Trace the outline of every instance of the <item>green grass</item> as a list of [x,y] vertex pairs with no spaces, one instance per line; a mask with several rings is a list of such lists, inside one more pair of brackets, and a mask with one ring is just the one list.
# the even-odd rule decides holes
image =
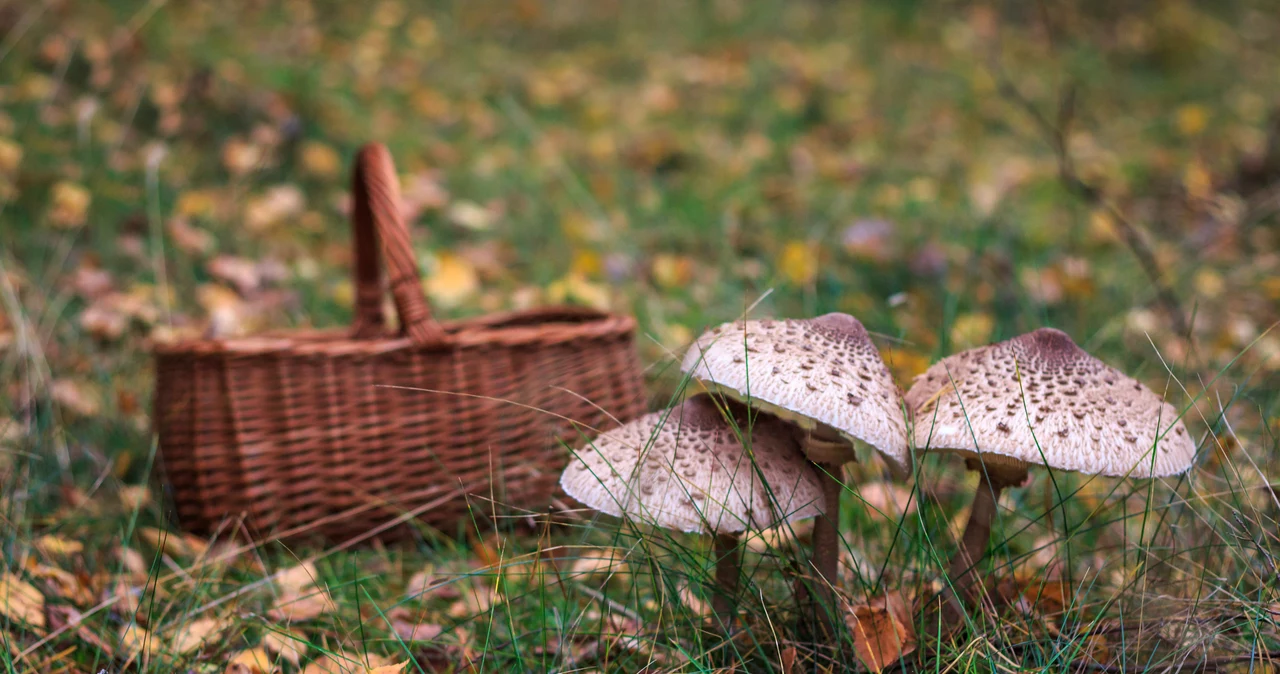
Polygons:
[[[918,662],[927,671],[1070,670],[1092,653],[1106,672],[1225,666],[1264,672],[1280,644],[1275,484],[1280,408],[1280,264],[1276,176],[1261,190],[1236,183],[1237,168],[1267,146],[1267,118],[1280,100],[1280,23],[1266,3],[1160,3],[1147,8],[1013,5],[991,10],[910,3],[486,3],[329,3],[279,3],[12,3],[0,6],[0,538],[6,566],[36,586],[57,616],[84,613],[83,627],[47,633],[3,617],[5,671],[221,671],[228,657],[283,629],[266,576],[311,557],[337,608],[300,628],[310,658],[337,652],[415,659],[407,670],[651,671],[774,670],[792,645],[803,668],[822,658],[798,637],[789,587],[803,548],[756,546],[746,559],[742,636],[724,642],[679,594],[686,585],[699,595],[711,573],[710,544],[575,511],[430,532],[403,546],[343,549],[268,543],[213,564],[219,548],[159,550],[139,533],[166,523],[158,489],[137,508],[129,486],[154,485],[148,338],[206,329],[211,311],[233,311],[223,330],[342,324],[350,320],[349,230],[340,207],[354,150],[369,139],[388,143],[407,182],[434,178],[449,192],[446,207],[424,206],[413,236],[428,273],[453,254],[475,261],[478,286],[450,305],[457,283],[434,286],[437,312],[451,318],[531,303],[600,301],[637,315],[654,408],[669,402],[681,383],[673,359],[704,327],[740,316],[805,316],[836,310],[856,314],[876,336],[901,385],[943,355],[1049,324],[1170,398],[1201,445],[1197,467],[1183,478],[1141,482],[1038,472],[1031,487],[1008,491],[988,562],[997,575],[1036,574],[1055,561],[1070,588],[1063,612],[976,611],[956,642]],[[842,589],[855,604],[894,589],[916,598],[936,581],[973,486],[957,461],[927,457],[907,487],[920,508],[904,516],[862,506],[859,486],[884,478],[876,457],[852,467],[843,525],[855,564]],[[1052,120],[1063,90],[1078,85],[1069,149],[1081,175],[1142,232],[1193,326],[1190,336],[1174,334],[1148,277],[1102,213],[1063,187],[1049,138],[997,85],[1006,79]],[[241,293],[209,263],[218,254],[274,263],[285,272]],[[199,618],[216,618],[227,630],[202,648],[173,658],[173,637]],[[300,190],[302,205],[259,227],[252,206],[281,184]],[[131,657],[118,637],[137,615],[161,646],[150,658]],[[431,642],[406,644],[387,626],[396,615],[443,628]],[[449,211],[463,201],[502,211],[486,228],[460,226]],[[625,573],[587,573],[584,559],[613,546],[625,552]],[[848,227],[875,218],[892,224],[861,250],[843,244]],[[45,567],[71,571],[90,596],[55,591]],[[405,595],[411,576],[432,566],[440,589]],[[211,237],[208,250],[174,234],[178,219]],[[84,546],[66,555],[36,545],[48,533]],[[104,271],[116,295],[93,289],[93,270]],[[259,158],[234,169],[236,147]],[[118,335],[97,319],[124,316]],[[92,196],[81,216],[73,186]],[[495,590],[504,601],[467,600]]]

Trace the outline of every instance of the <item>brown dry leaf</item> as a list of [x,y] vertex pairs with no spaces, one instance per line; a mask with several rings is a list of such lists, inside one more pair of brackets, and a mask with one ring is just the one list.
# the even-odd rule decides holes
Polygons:
[[151,503],[151,495],[147,486],[143,485],[132,485],[122,487],[118,493],[121,504],[127,511],[132,512],[144,509]]
[[306,594],[281,594],[272,609],[268,611],[267,616],[274,621],[290,624],[312,620],[336,608],[333,602],[325,590],[317,588],[309,589]]
[[448,613],[451,617],[460,618],[466,618],[478,616],[489,612],[492,606],[505,601],[501,594],[496,591],[491,583],[482,581],[472,585],[471,591],[463,591],[461,598],[449,607]]
[[212,618],[201,618],[185,624],[178,627],[172,637],[172,646],[174,653],[185,654],[193,652],[213,637],[227,630],[230,626],[226,621]]
[[295,667],[299,666],[301,658],[306,654],[307,642],[303,634],[295,630],[288,630],[284,632],[268,631],[263,638],[262,646],[267,652],[275,655],[289,662]]
[[410,660],[406,660],[400,663],[376,667],[369,669],[367,674],[397,674],[402,671],[409,664]]
[[280,670],[273,666],[271,658],[266,651],[260,648],[239,651],[228,663],[223,674],[271,674]]
[[35,628],[41,629],[45,627],[45,598],[36,588],[12,573],[5,572],[0,578],[0,614],[13,621],[20,622]]
[[29,570],[36,577],[44,580],[47,587],[55,595],[80,606],[92,604],[95,599],[93,591],[88,585],[86,581],[75,574],[56,567],[39,564]]
[[419,622],[420,616],[403,606],[397,606],[387,613],[393,633],[401,639],[407,642],[418,641],[429,641],[438,637],[442,633],[443,629],[439,624]]
[[797,649],[793,646],[788,646],[780,652],[780,667],[783,674],[792,674],[797,657]]
[[121,547],[116,550],[116,556],[129,576],[129,579],[139,584],[145,582],[149,575],[149,566],[147,560],[138,552],[129,548]]
[[854,606],[845,619],[853,633],[855,649],[861,661],[873,672],[879,672],[916,649],[916,637],[910,612],[899,592],[890,592],[884,596],[872,599],[869,604]]

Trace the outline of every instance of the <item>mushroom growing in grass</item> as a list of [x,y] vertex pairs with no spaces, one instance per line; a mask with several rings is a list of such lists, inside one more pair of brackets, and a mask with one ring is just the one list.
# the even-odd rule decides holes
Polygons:
[[843,464],[855,460],[854,441],[863,441],[882,453],[896,473],[908,473],[911,464],[902,399],[890,373],[865,328],[855,317],[840,313],[801,320],[750,320],[721,325],[701,335],[683,359],[682,370],[716,391],[793,423],[805,455],[831,477],[822,480],[826,517],[819,518],[814,525],[812,563],[820,578],[819,590],[828,597],[836,582],[839,554],[839,500],[843,485]]
[[1094,475],[1148,478],[1175,475],[1190,469],[1196,449],[1177,411],[1149,388],[1090,355],[1058,329],[1042,328],[1012,339],[946,357],[918,376],[905,398],[913,417],[915,446],[928,450],[946,450],[964,456],[968,469],[981,473],[961,545],[949,564],[948,575],[961,596],[967,595],[976,565],[984,558],[1001,490],[1025,483],[1030,466],[1039,465]]
[[737,533],[810,518],[820,514],[821,490],[819,477],[806,461],[786,424],[766,414],[749,415],[749,409],[731,402],[723,411],[709,395],[698,395],[664,412],[651,413],[600,436],[578,452],[561,477],[561,485],[570,496],[598,511],[680,531],[714,534],[716,586],[711,604],[726,628],[735,612],[733,602],[741,569]]

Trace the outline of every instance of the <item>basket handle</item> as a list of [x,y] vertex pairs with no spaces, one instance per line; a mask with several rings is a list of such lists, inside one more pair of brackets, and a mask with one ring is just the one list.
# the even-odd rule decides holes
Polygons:
[[390,287],[403,332],[416,344],[437,342],[443,339],[444,331],[433,319],[423,291],[408,231],[399,210],[400,189],[392,158],[386,147],[378,143],[368,143],[358,151],[353,173],[353,237],[355,253],[355,315],[353,333],[356,338],[373,338],[384,334],[385,323],[381,308],[383,295],[377,241],[381,241],[382,254],[388,270]]

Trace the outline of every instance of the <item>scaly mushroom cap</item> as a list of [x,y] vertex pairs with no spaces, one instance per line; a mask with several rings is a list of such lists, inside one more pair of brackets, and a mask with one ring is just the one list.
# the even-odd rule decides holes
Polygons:
[[850,441],[861,440],[877,448],[899,472],[909,472],[911,460],[900,392],[864,326],[854,317],[838,312],[802,320],[749,320],[721,325],[703,334],[687,352],[681,369],[715,389],[775,414],[810,430],[820,423],[830,427]]
[[1186,471],[1194,461],[1195,447],[1176,410],[1150,389],[1085,352],[1060,330],[1043,328],[1000,343],[965,351],[942,359],[917,378],[904,399],[913,416],[915,445],[922,448],[957,450],[971,457],[980,451],[986,461],[1005,459],[1098,475],[1146,477],[1174,475]]
[[627,516],[668,528],[689,532],[726,533],[770,527],[784,521],[796,521],[821,515],[822,491],[818,474],[805,459],[787,424],[767,414],[754,413],[754,425],[747,425],[747,408],[733,403],[730,409],[737,430],[708,396],[700,394],[664,412],[652,413],[605,433],[579,452],[562,475],[561,485],[569,495],[592,508],[616,516]]

